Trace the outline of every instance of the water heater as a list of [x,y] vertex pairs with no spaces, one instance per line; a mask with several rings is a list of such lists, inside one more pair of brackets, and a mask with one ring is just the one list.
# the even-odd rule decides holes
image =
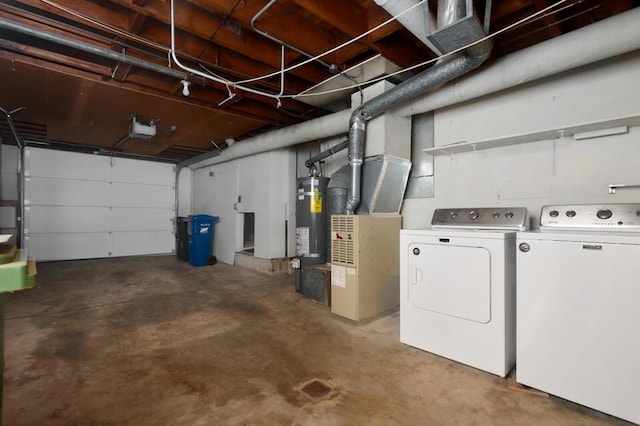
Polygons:
[[300,270],[308,266],[327,263],[327,219],[326,190],[330,178],[319,176],[310,176],[297,179],[296,226],[296,256],[299,261],[296,271],[296,290],[300,292]]

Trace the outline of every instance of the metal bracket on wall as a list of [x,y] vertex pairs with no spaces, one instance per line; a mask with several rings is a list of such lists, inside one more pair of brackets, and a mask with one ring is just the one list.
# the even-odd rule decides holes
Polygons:
[[16,227],[17,229],[16,244],[18,248],[23,248],[25,232],[24,229],[25,203],[24,205],[25,195],[24,189],[25,181],[25,160],[24,162],[25,151],[24,142],[19,136],[12,116],[26,108],[27,107],[19,107],[11,111],[7,111],[3,108],[0,109],[5,115],[8,124],[19,150],[18,151],[18,176],[17,183],[18,199],[16,205]]
[[609,185],[608,186],[608,193],[611,194],[616,194],[617,189],[622,188],[640,188],[640,184],[611,184]]

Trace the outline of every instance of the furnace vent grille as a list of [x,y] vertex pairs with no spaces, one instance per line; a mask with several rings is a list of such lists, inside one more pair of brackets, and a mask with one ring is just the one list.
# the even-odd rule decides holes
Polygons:
[[356,266],[356,241],[357,227],[356,216],[352,215],[333,215],[331,218],[331,264],[339,264],[352,266]]
[[355,215],[333,215],[331,219],[332,219],[332,231],[336,232],[345,233],[353,233],[355,228]]

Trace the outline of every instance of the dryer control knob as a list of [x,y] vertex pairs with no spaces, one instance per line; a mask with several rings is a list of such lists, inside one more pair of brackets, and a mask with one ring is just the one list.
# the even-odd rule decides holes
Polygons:
[[612,211],[608,209],[599,209],[596,214],[599,219],[608,219],[612,217]]
[[524,242],[519,244],[519,250],[524,253],[527,253],[529,250],[530,252],[530,245],[527,243]]
[[549,212],[549,216],[554,217],[554,218],[559,216],[559,212],[557,210],[553,210]]
[[469,218],[472,220],[476,220],[479,216],[479,213],[476,211],[471,211],[469,214]]

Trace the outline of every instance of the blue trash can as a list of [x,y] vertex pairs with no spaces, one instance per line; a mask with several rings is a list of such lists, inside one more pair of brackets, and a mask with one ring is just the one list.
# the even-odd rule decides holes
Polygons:
[[193,266],[204,266],[215,263],[212,253],[212,244],[214,232],[214,225],[218,222],[219,217],[207,215],[193,215],[189,217],[189,264]]

